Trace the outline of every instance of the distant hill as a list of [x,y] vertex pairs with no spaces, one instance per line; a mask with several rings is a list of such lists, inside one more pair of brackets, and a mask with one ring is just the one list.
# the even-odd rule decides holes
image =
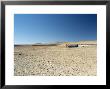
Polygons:
[[95,44],[93,45],[97,44],[97,43],[96,39],[95,41],[84,41],[72,42],[58,42],[46,43],[41,43],[29,44],[15,44],[15,46],[26,45],[39,46],[47,46],[45,45],[50,46],[48,45],[53,46],[59,45],[72,44]]
[[84,41],[72,42],[66,42],[63,44],[97,44],[97,43],[96,39],[95,41]]

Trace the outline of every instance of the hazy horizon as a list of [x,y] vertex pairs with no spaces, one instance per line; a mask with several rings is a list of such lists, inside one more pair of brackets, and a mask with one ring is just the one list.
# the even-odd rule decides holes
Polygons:
[[[54,44],[58,43],[58,42],[44,42],[40,43],[29,43],[17,44],[13,44],[16,45],[28,45],[41,44]],[[69,41],[68,42],[72,43],[70,42],[82,42],[89,41],[87,42],[96,41],[98,40],[82,40],[80,41]],[[59,40],[59,43],[64,43],[67,42],[67,41],[63,42],[60,42]]]
[[15,14],[14,17],[14,44],[28,44],[45,43],[63,42],[69,42],[86,41],[96,41],[97,39],[97,14]]

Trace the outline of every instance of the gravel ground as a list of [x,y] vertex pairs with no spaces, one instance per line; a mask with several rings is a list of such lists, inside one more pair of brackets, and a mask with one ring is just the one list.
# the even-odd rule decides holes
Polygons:
[[67,48],[55,46],[16,46],[14,50],[14,75],[17,76],[96,76],[97,74],[97,62],[96,58],[97,50],[96,51],[97,47],[95,46],[82,47],[72,48]]

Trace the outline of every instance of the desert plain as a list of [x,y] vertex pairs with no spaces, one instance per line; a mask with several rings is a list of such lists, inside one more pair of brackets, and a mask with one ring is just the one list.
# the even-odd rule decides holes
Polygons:
[[[18,45],[14,47],[14,76],[96,76],[97,74],[97,45],[96,41],[82,41],[78,42],[69,42],[63,43],[59,45],[39,45]],[[78,44],[78,47],[74,47],[70,48],[65,46],[65,44]]]

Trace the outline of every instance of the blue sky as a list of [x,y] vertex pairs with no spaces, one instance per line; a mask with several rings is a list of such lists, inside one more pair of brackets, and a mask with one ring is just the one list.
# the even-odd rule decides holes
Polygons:
[[97,40],[97,15],[95,14],[15,14],[14,17],[14,43],[17,44],[27,44],[40,43],[44,43],[60,41],[69,41],[69,42],[85,40]]

